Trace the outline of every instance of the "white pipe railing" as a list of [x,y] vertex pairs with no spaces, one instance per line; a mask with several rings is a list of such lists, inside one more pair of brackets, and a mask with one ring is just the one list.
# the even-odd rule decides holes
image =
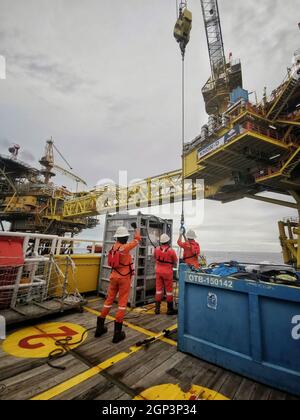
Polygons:
[[14,237],[23,237],[23,238],[28,236],[31,238],[50,239],[55,239],[59,237],[60,236],[52,235],[40,234],[30,233],[12,232],[5,232],[1,231],[0,234],[0,236],[4,236],[5,237],[9,236]]
[[95,254],[95,249],[98,244],[102,245],[98,240],[82,238],[71,238],[59,237],[57,244],[55,255],[60,255],[61,248],[63,243],[68,243],[73,245],[78,244],[84,243],[92,245],[91,246],[91,254]]
[[95,254],[96,245],[102,245],[101,241],[95,239],[83,238],[78,238],[62,237],[55,235],[51,235],[32,233],[8,232],[0,232],[0,238],[2,237],[23,238],[23,253],[25,258],[27,250],[28,252],[29,243],[32,239],[34,241],[33,246],[33,257],[37,256],[40,248],[41,241],[46,240],[50,242],[49,249],[49,254],[56,255],[61,255],[62,248],[67,244],[73,246],[79,244],[86,244],[91,245],[91,250],[90,254]]
[[[47,281],[41,280],[37,281],[35,281],[30,283],[22,284],[21,283],[18,287],[18,289],[25,289],[30,287],[45,286],[46,282]],[[16,285],[6,285],[4,286],[0,286],[0,291],[9,290],[14,290],[15,286]]]
[[[70,263],[71,268],[74,272],[75,267],[72,256],[77,255],[81,255],[81,253],[76,253],[76,245],[81,244],[90,245],[89,249],[93,255],[96,250],[96,245],[103,245],[95,239],[62,237],[55,235],[38,234],[34,233],[6,232],[0,232],[0,240],[6,238],[19,238],[23,240],[23,263],[20,264],[20,257],[16,256],[14,262],[14,256],[6,255],[0,256],[0,306],[2,298],[2,305],[7,306],[7,301],[11,308],[14,308],[25,303],[29,303],[33,300],[36,302],[42,302],[52,295],[52,293],[48,294],[54,268],[58,272],[58,276],[61,276],[65,280],[61,286],[61,298],[64,299],[68,283],[68,273],[62,273],[55,261],[55,256],[62,255],[66,255],[67,259],[67,267]],[[73,251],[71,256],[65,253],[68,249]],[[51,287],[56,292],[57,284]],[[85,253],[88,253],[88,249],[84,248]]]

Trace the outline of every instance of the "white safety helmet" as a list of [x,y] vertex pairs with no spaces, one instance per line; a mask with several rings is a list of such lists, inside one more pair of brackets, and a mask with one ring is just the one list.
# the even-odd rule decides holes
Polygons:
[[120,227],[119,226],[114,236],[114,238],[120,238],[129,237],[130,235],[127,228],[123,226]]
[[171,238],[166,234],[162,234],[160,238],[160,243],[162,244],[166,244],[170,242]]
[[187,239],[194,240],[195,240],[197,236],[196,237],[196,233],[192,230],[189,230],[186,235]]

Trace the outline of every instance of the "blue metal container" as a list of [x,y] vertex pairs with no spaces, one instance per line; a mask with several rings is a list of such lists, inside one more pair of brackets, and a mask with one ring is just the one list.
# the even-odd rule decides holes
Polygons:
[[192,271],[185,265],[180,266],[179,332],[178,345],[180,351],[188,353],[229,370],[273,387],[278,388],[293,394],[300,395],[300,288],[284,286],[245,280],[236,280],[229,277],[223,278]]
[[249,99],[249,92],[246,90],[240,87],[239,87],[235,89],[230,93],[230,101],[231,103],[235,103],[242,99],[246,100],[248,103]]

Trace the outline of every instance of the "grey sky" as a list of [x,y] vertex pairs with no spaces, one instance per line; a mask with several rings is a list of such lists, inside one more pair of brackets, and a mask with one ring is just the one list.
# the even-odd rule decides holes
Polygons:
[[[1,120],[0,151],[4,152],[9,142],[16,142],[22,145],[24,159],[37,160],[43,150],[45,140],[52,136],[77,173],[86,179],[91,187],[101,178],[117,179],[119,169],[129,171],[129,178],[141,178],[180,168],[180,54],[172,34],[175,18],[175,0],[112,0],[108,2],[101,0],[0,0],[0,53],[7,58],[7,81],[0,80],[0,116]],[[294,51],[299,48],[298,16],[299,0],[250,0],[246,2],[238,0],[219,0],[226,53],[242,59],[245,87],[261,96],[265,85],[270,93],[283,79]],[[282,217],[293,215],[293,211],[247,200],[227,205],[207,202],[204,223],[201,227],[196,219],[188,221],[198,229],[204,249],[257,250],[278,250],[276,221]],[[187,55],[187,141],[197,136],[206,119],[201,89],[210,72],[205,36],[199,0],[189,0],[194,16],[192,36]]]

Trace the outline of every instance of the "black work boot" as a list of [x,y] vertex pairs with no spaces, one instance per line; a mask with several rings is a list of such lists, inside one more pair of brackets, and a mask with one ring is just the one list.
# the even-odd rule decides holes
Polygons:
[[168,302],[167,305],[167,315],[176,315],[178,314],[178,310],[174,309],[173,302]]
[[113,339],[112,342],[114,343],[118,343],[125,339],[126,337],[126,335],[124,331],[122,331],[122,329],[123,323],[119,323],[115,321],[114,327],[115,326]]
[[108,331],[107,327],[104,326],[105,320],[105,318],[99,317],[97,319],[97,327],[95,333],[95,338],[99,338],[100,337]]
[[155,314],[158,315],[160,314],[161,304],[161,302],[156,302],[155,310]]

